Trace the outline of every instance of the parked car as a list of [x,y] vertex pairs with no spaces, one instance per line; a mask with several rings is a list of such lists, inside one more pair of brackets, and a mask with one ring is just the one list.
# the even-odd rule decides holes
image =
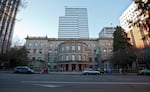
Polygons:
[[27,66],[18,66],[14,68],[14,73],[20,73],[29,74],[33,74],[34,72],[34,70],[33,70]]
[[85,68],[82,72],[83,75],[91,75],[89,74],[94,75],[100,75],[100,71],[92,69],[93,68]]
[[145,69],[138,71],[138,75],[150,75],[150,70],[148,69]]

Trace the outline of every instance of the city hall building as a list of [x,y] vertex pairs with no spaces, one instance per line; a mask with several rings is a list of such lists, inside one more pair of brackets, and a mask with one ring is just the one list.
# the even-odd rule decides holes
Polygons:
[[41,37],[31,37],[27,36],[25,45],[27,49],[28,53],[29,62],[29,66],[33,68],[35,70],[39,71],[43,68],[46,67],[50,70],[48,71],[81,71],[85,68],[91,67],[96,69],[101,68],[110,68],[110,64],[109,59],[112,54],[113,46],[113,38],[102,37],[100,38],[91,39],[87,38],[88,39],[76,38],[55,38]]

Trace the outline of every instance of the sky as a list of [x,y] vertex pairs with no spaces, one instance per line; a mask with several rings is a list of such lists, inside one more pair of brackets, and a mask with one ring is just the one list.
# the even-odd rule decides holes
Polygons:
[[26,8],[20,8],[18,13],[17,14],[13,37],[13,42],[19,42],[19,44],[24,44],[25,42],[25,38],[28,36],[34,36],[38,37],[39,36],[41,37],[46,36],[50,38],[57,38],[58,36],[58,32],[59,16],[64,16],[65,14],[65,8],[66,6],[71,7],[71,6],[76,7],[80,7],[87,8],[88,16],[89,34],[90,38],[97,38],[99,33],[103,27],[107,27],[120,25],[119,20],[119,18],[121,15],[127,8],[132,2],[132,0],[25,0],[27,1]]

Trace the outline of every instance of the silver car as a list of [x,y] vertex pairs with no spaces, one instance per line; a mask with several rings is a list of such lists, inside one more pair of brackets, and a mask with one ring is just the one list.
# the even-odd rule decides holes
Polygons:
[[27,66],[18,66],[14,68],[14,73],[19,73],[32,74],[34,73],[34,70],[33,70]]
[[92,69],[93,68],[85,68],[82,72],[83,75],[91,75],[89,74],[94,75],[100,75],[100,71]]

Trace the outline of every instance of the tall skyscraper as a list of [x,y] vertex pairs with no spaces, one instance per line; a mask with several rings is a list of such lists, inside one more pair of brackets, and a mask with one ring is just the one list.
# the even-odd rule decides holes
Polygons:
[[58,38],[89,38],[88,24],[87,9],[85,8],[70,8],[66,7],[65,10],[65,16],[63,16],[59,17],[59,25],[58,34]]
[[11,44],[13,33],[14,26],[15,22],[16,15],[17,13],[18,7],[21,1],[19,0],[0,0],[0,53],[5,53],[10,46]]

